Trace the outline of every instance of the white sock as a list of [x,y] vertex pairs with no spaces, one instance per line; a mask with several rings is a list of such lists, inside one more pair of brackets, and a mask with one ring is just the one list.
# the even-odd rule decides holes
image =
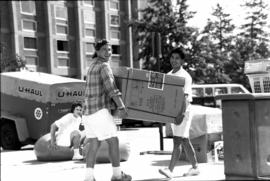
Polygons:
[[79,150],[80,149],[74,149],[74,156],[79,155],[80,155]]
[[118,167],[112,167],[113,169],[113,177],[120,178],[121,178],[121,170],[120,166]]
[[94,169],[90,167],[88,167],[84,170],[86,171],[85,174],[85,178],[87,179],[95,177],[94,176]]

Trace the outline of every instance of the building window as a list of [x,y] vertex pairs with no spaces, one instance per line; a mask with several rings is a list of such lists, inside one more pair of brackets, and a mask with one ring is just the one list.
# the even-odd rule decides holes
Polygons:
[[26,19],[22,20],[23,30],[32,31],[36,31],[37,30],[36,26],[36,22],[31,20],[24,20]]
[[63,7],[57,6],[55,8],[55,17],[56,19],[67,20],[67,7]]
[[64,57],[62,58],[63,57],[58,57],[58,66],[63,67],[69,67],[69,59]]
[[36,12],[35,1],[20,1],[21,9],[21,13],[23,14],[36,15]]
[[68,51],[69,47],[68,49],[68,41],[58,40],[57,41],[57,51]]
[[94,44],[92,43],[86,43],[85,46],[85,50],[86,54],[93,54],[95,50],[94,48]]
[[115,55],[120,55],[120,46],[118,45],[113,45],[111,46],[112,48],[112,54]]
[[84,23],[95,24],[95,12],[87,10],[86,9],[83,13],[84,17]]
[[56,33],[58,34],[62,34],[67,35],[68,33],[68,26],[64,24],[56,24]]
[[85,36],[88,37],[95,37],[95,33],[96,35],[95,30],[96,29],[89,28],[85,28]]
[[120,32],[118,31],[112,31],[110,32],[111,36],[111,39],[115,39],[119,40],[120,38]]
[[90,7],[94,6],[94,0],[84,0],[83,3],[83,4],[87,6],[92,6]]
[[24,37],[24,48],[27,49],[35,49],[36,51],[37,47],[36,38],[28,37]]
[[119,0],[110,0],[110,9],[117,10],[119,11],[120,9],[119,4]]
[[110,15],[110,24],[111,26],[115,26],[119,27],[120,25],[120,17],[117,15]]
[[38,64],[38,58],[35,56],[25,56],[26,64],[28,65],[32,65],[37,66]]

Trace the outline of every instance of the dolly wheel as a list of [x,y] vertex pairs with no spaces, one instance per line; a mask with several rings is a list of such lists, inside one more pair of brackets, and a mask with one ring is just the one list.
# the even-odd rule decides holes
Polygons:
[[18,136],[16,130],[15,124],[13,122],[9,121],[3,121],[5,122],[1,123],[1,145],[4,149],[11,150],[19,150],[21,147],[21,143],[19,141]]

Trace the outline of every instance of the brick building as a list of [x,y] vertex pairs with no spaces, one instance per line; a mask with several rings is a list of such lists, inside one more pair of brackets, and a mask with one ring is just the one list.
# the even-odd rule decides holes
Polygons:
[[80,1],[1,1],[0,12],[1,10],[1,43],[5,44],[10,54],[17,54],[25,58],[27,68],[31,70],[50,73],[65,76],[83,79],[85,75],[92,56],[94,52],[94,44],[96,40],[103,38],[108,39],[112,45],[112,61],[110,62],[112,66],[121,66],[138,67],[134,64],[137,54],[136,44],[132,35],[132,29],[127,26],[128,20],[137,15],[137,9],[145,6],[146,2],[139,0],[82,0]]

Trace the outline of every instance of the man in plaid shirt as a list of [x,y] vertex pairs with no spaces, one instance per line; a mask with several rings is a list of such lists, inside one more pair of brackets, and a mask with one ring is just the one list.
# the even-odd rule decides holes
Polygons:
[[121,98],[121,94],[119,90],[116,86],[112,70],[108,62],[111,56],[111,47],[107,40],[101,40],[96,43],[95,48],[96,51],[93,57],[93,62],[89,67],[86,79],[84,114],[83,119],[84,119],[85,131],[88,144],[90,144],[89,149],[86,156],[86,170],[85,181],[93,181],[95,180],[93,172],[97,152],[100,145],[103,140],[107,141],[109,148],[109,155],[111,159],[113,171],[113,175],[110,181],[129,181],[132,179],[130,175],[128,175],[121,171],[120,165],[120,161],[119,142],[117,135],[117,128],[115,123],[111,114],[111,110],[117,108],[119,116],[123,118],[127,116],[127,111],[125,106]]

